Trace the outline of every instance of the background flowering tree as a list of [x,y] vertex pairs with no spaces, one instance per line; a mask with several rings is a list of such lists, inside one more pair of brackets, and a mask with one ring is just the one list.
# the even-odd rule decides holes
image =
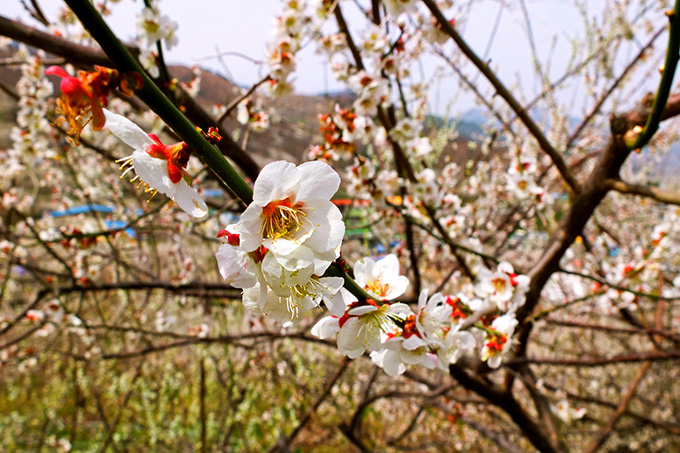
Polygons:
[[[0,362],[5,393],[0,398],[3,448],[118,449],[284,450],[288,449],[522,451],[671,451],[680,447],[678,368],[680,331],[678,257],[680,198],[660,164],[677,156],[674,117],[680,113],[680,94],[672,90],[680,43],[680,11],[669,2],[605,2],[606,13],[593,19],[584,9],[586,35],[559,76],[539,57],[531,30],[531,12],[522,0],[511,4],[522,11],[538,89],[511,88],[464,38],[467,3],[405,0],[283,2],[266,56],[268,75],[247,89],[227,85],[208,105],[201,97],[202,86],[218,76],[166,65],[163,50],[177,44],[176,25],[154,1],[133,7],[139,30],[136,42],[122,44],[104,22],[114,4],[67,0],[57,17],[47,17],[37,1],[22,3],[35,22],[23,23],[0,16],[5,73],[1,86],[16,121],[0,146],[3,169],[1,208]],[[263,151],[283,135],[300,49],[313,46],[348,90],[300,117],[309,147],[286,141],[285,160]],[[455,122],[431,115],[429,97],[440,76],[417,70],[422,61],[433,58],[453,72],[458,89],[472,93],[487,117],[476,134],[464,134]]]

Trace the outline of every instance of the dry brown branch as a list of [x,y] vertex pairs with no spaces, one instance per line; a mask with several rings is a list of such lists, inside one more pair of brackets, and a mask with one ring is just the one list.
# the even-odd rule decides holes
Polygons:
[[320,395],[317,398],[309,409],[305,413],[297,425],[287,436],[283,437],[274,445],[268,451],[272,453],[278,450],[283,451],[289,451],[289,447],[295,440],[297,436],[309,422],[314,414],[322,403],[329,397],[333,388],[345,370],[347,369],[351,362],[347,357],[343,357],[338,368],[330,379],[326,384]]
[[[52,54],[67,58],[72,64],[85,66],[96,65],[111,67],[115,66],[111,60],[100,49],[76,44],[62,38],[41,31],[0,15],[0,35],[8,37],[15,40],[44,50]],[[259,172],[259,167],[254,160],[235,143],[228,132],[221,130],[222,140],[216,145],[224,155],[232,159],[244,172],[248,177],[254,180]],[[216,122],[181,86],[177,86],[176,98],[178,103],[185,107],[186,117],[199,127],[205,130],[212,126],[216,126]],[[140,51],[135,47],[128,48],[136,57]]]
[[669,351],[652,351],[627,354],[611,357],[575,358],[576,359],[558,358],[527,358],[519,357],[508,361],[507,365],[512,367],[516,365],[527,364],[546,365],[586,367],[595,367],[649,361],[671,361],[680,359],[680,350],[671,350]]
[[651,364],[649,361],[643,364],[627,391],[618,407],[605,426],[589,446],[585,450],[586,453],[593,453],[598,450],[612,433],[617,422],[625,412],[631,400],[634,395],[638,385]]
[[618,179],[613,178],[606,181],[607,185],[610,189],[621,193],[642,196],[664,203],[676,205],[680,205],[680,194],[678,194],[663,190],[656,187],[639,184],[628,183]]
[[549,155],[552,161],[564,180],[575,194],[579,193],[580,185],[566,164],[562,156],[553,146],[526,110],[505,86],[487,64],[483,62],[461,37],[450,22],[446,18],[433,0],[422,0],[439,23],[441,29],[452,38],[460,49],[496,89],[498,95],[502,97],[525,125],[537,141],[544,152]]

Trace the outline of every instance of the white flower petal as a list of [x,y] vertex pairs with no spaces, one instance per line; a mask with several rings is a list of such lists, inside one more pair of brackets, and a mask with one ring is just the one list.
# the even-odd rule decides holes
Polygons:
[[315,208],[310,211],[309,219],[312,223],[314,230],[313,234],[305,240],[305,245],[311,248],[318,253],[323,253],[335,250],[342,242],[345,232],[345,225],[342,219],[342,214],[338,208],[330,202],[318,199],[312,199],[305,205]]
[[106,120],[106,125],[113,134],[128,145],[135,149],[144,151],[147,146],[155,142],[138,126],[127,118],[109,111],[110,110],[104,109],[103,110]]
[[342,291],[342,287],[345,281],[340,277],[324,277],[319,279],[319,283],[323,286],[323,300],[330,313],[335,316],[339,317],[343,315],[347,308],[348,304],[345,299]]
[[241,215],[238,229],[240,232],[240,246],[246,251],[251,252],[258,248],[262,242],[261,234],[262,224],[262,207],[252,202]]
[[405,349],[410,351],[421,347],[426,346],[426,343],[420,338],[416,335],[411,335],[411,336],[403,341],[402,346]]
[[316,161],[302,163],[297,168],[301,178],[299,191],[297,193],[296,197],[298,201],[305,201],[309,198],[320,198],[328,201],[338,190],[340,183],[340,177],[327,163]]
[[393,278],[399,275],[400,266],[397,256],[393,254],[389,254],[384,257],[377,262],[375,267],[373,273],[380,272],[374,276],[381,275],[385,277],[385,280]]
[[176,194],[176,185],[170,180],[167,169],[167,160],[152,157],[144,151],[135,150],[132,155],[132,164],[135,172],[141,180],[151,187],[171,198]]
[[340,330],[339,323],[339,319],[333,316],[329,316],[323,318],[312,327],[311,334],[321,339],[325,339],[330,337],[336,334]]
[[406,366],[405,366],[400,359],[400,355],[398,352],[390,350],[385,350],[381,363],[382,367],[386,373],[390,376],[395,376],[403,374],[406,370]]
[[366,306],[357,307],[352,309],[347,313],[351,316],[361,316],[365,314],[374,312],[378,310],[378,308],[372,305],[364,305]]
[[266,206],[269,202],[284,199],[295,193],[300,183],[300,174],[293,163],[282,161],[276,161],[265,166],[261,171],[254,185],[253,194],[253,201],[262,207]]
[[223,278],[230,284],[237,288],[249,288],[255,285],[257,281],[255,274],[249,270],[249,266],[252,261],[245,252],[239,250],[235,247],[228,244],[222,244],[216,254],[219,270]]
[[268,292],[268,288],[266,284],[259,283],[251,288],[247,288],[243,290],[242,300],[245,308],[250,311],[257,310],[261,310],[264,308]]
[[208,208],[204,200],[200,196],[196,190],[188,185],[184,179],[181,179],[176,185],[176,191],[173,200],[178,204],[180,208],[194,217],[200,218],[206,216],[208,213]]

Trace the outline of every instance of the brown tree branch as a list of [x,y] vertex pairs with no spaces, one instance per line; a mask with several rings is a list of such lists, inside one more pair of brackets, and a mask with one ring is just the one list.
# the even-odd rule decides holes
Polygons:
[[675,205],[680,205],[680,194],[678,194],[663,190],[656,187],[625,182],[617,178],[612,178],[605,181],[609,189],[625,194],[637,195],[653,199],[660,202]]
[[587,453],[593,453],[600,448],[611,434],[617,422],[626,411],[629,404],[636,391],[637,387],[644,375],[651,365],[649,361],[643,364],[627,391],[618,407],[614,413],[610,418],[606,426],[601,431],[594,440],[584,451]]
[[295,428],[286,436],[280,440],[268,450],[271,453],[278,451],[290,451],[289,446],[294,442],[296,437],[309,422],[314,414],[322,403],[326,400],[331,393],[331,391],[343,373],[348,367],[351,362],[347,357],[343,357],[341,361],[340,365],[325,386],[321,393],[317,398],[309,409],[305,413],[300,420]]
[[462,385],[472,391],[485,398],[492,404],[503,410],[511,417],[513,421],[532,444],[540,451],[544,453],[557,453],[561,450],[557,446],[552,444],[545,433],[543,428],[534,422],[531,417],[510,394],[498,388],[492,384],[488,384],[479,379],[472,377],[463,369],[455,365],[449,365],[450,374]]
[[640,329],[632,328],[607,326],[590,323],[584,323],[569,321],[546,319],[545,322],[552,325],[574,328],[613,333],[619,333],[633,335],[647,335],[651,334],[670,339],[680,340],[680,333],[653,328]]
[[513,366],[525,364],[548,365],[586,367],[593,367],[649,361],[663,361],[676,360],[680,359],[680,350],[670,350],[661,352],[655,351],[627,354],[611,357],[580,358],[574,359],[550,358],[529,358],[525,357],[513,359],[507,362],[507,366]]
[[[85,66],[96,65],[111,67],[115,66],[101,49],[76,44],[64,39],[28,26],[0,15],[0,35],[8,37],[12,39],[44,50],[49,53],[63,57],[72,64]],[[255,180],[259,172],[259,167],[252,158],[239,147],[231,138],[230,134],[220,128],[222,139],[217,145],[222,154],[232,159],[250,179]],[[177,86],[177,101],[186,108],[185,115],[196,125],[205,130],[212,126],[218,126],[214,118],[200,106],[185,90]],[[134,56],[139,56],[139,49],[133,46],[127,46]]]
[[484,75],[487,79],[529,130],[541,147],[549,156],[564,180],[575,194],[579,193],[580,185],[566,164],[560,153],[554,148],[538,125],[534,121],[525,109],[500,80],[487,64],[482,61],[457,32],[454,27],[446,18],[433,0],[422,0],[439,23],[442,30],[452,38],[460,49],[468,58]]

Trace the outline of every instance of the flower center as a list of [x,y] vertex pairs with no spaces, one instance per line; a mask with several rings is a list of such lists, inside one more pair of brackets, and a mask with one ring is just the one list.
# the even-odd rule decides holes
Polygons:
[[498,334],[490,338],[486,345],[489,351],[489,355],[495,355],[501,352],[504,346],[507,341],[507,336],[502,334]]
[[453,298],[451,296],[447,296],[445,302],[452,307],[452,311],[451,316],[454,319],[465,319],[471,312],[468,306],[464,303],[457,297]]
[[379,280],[374,280],[376,281],[371,281],[367,282],[364,288],[367,291],[372,293],[381,298],[385,298],[389,290],[390,285]]
[[416,316],[413,314],[407,317],[404,321],[403,333],[402,334],[403,338],[408,338],[413,335],[416,335],[417,337],[421,337],[420,333],[417,329],[416,320]]
[[493,280],[492,281],[493,286],[497,292],[501,292],[505,290],[506,286],[507,283],[505,279],[501,278],[497,278]]
[[266,239],[289,238],[293,237],[300,229],[306,217],[302,203],[292,203],[289,197],[283,200],[273,201],[267,204],[263,209],[262,237]]
[[[144,193],[151,193],[151,195],[147,202],[150,202],[155,196],[158,192],[157,189],[151,187],[145,182],[140,179],[138,175],[134,174],[136,175],[129,181],[132,183],[139,181],[137,188],[144,187]],[[122,158],[115,161],[117,163],[121,163],[119,170],[124,170],[119,179],[123,179],[125,175],[134,169],[132,161],[132,156],[127,156],[129,157]]]

